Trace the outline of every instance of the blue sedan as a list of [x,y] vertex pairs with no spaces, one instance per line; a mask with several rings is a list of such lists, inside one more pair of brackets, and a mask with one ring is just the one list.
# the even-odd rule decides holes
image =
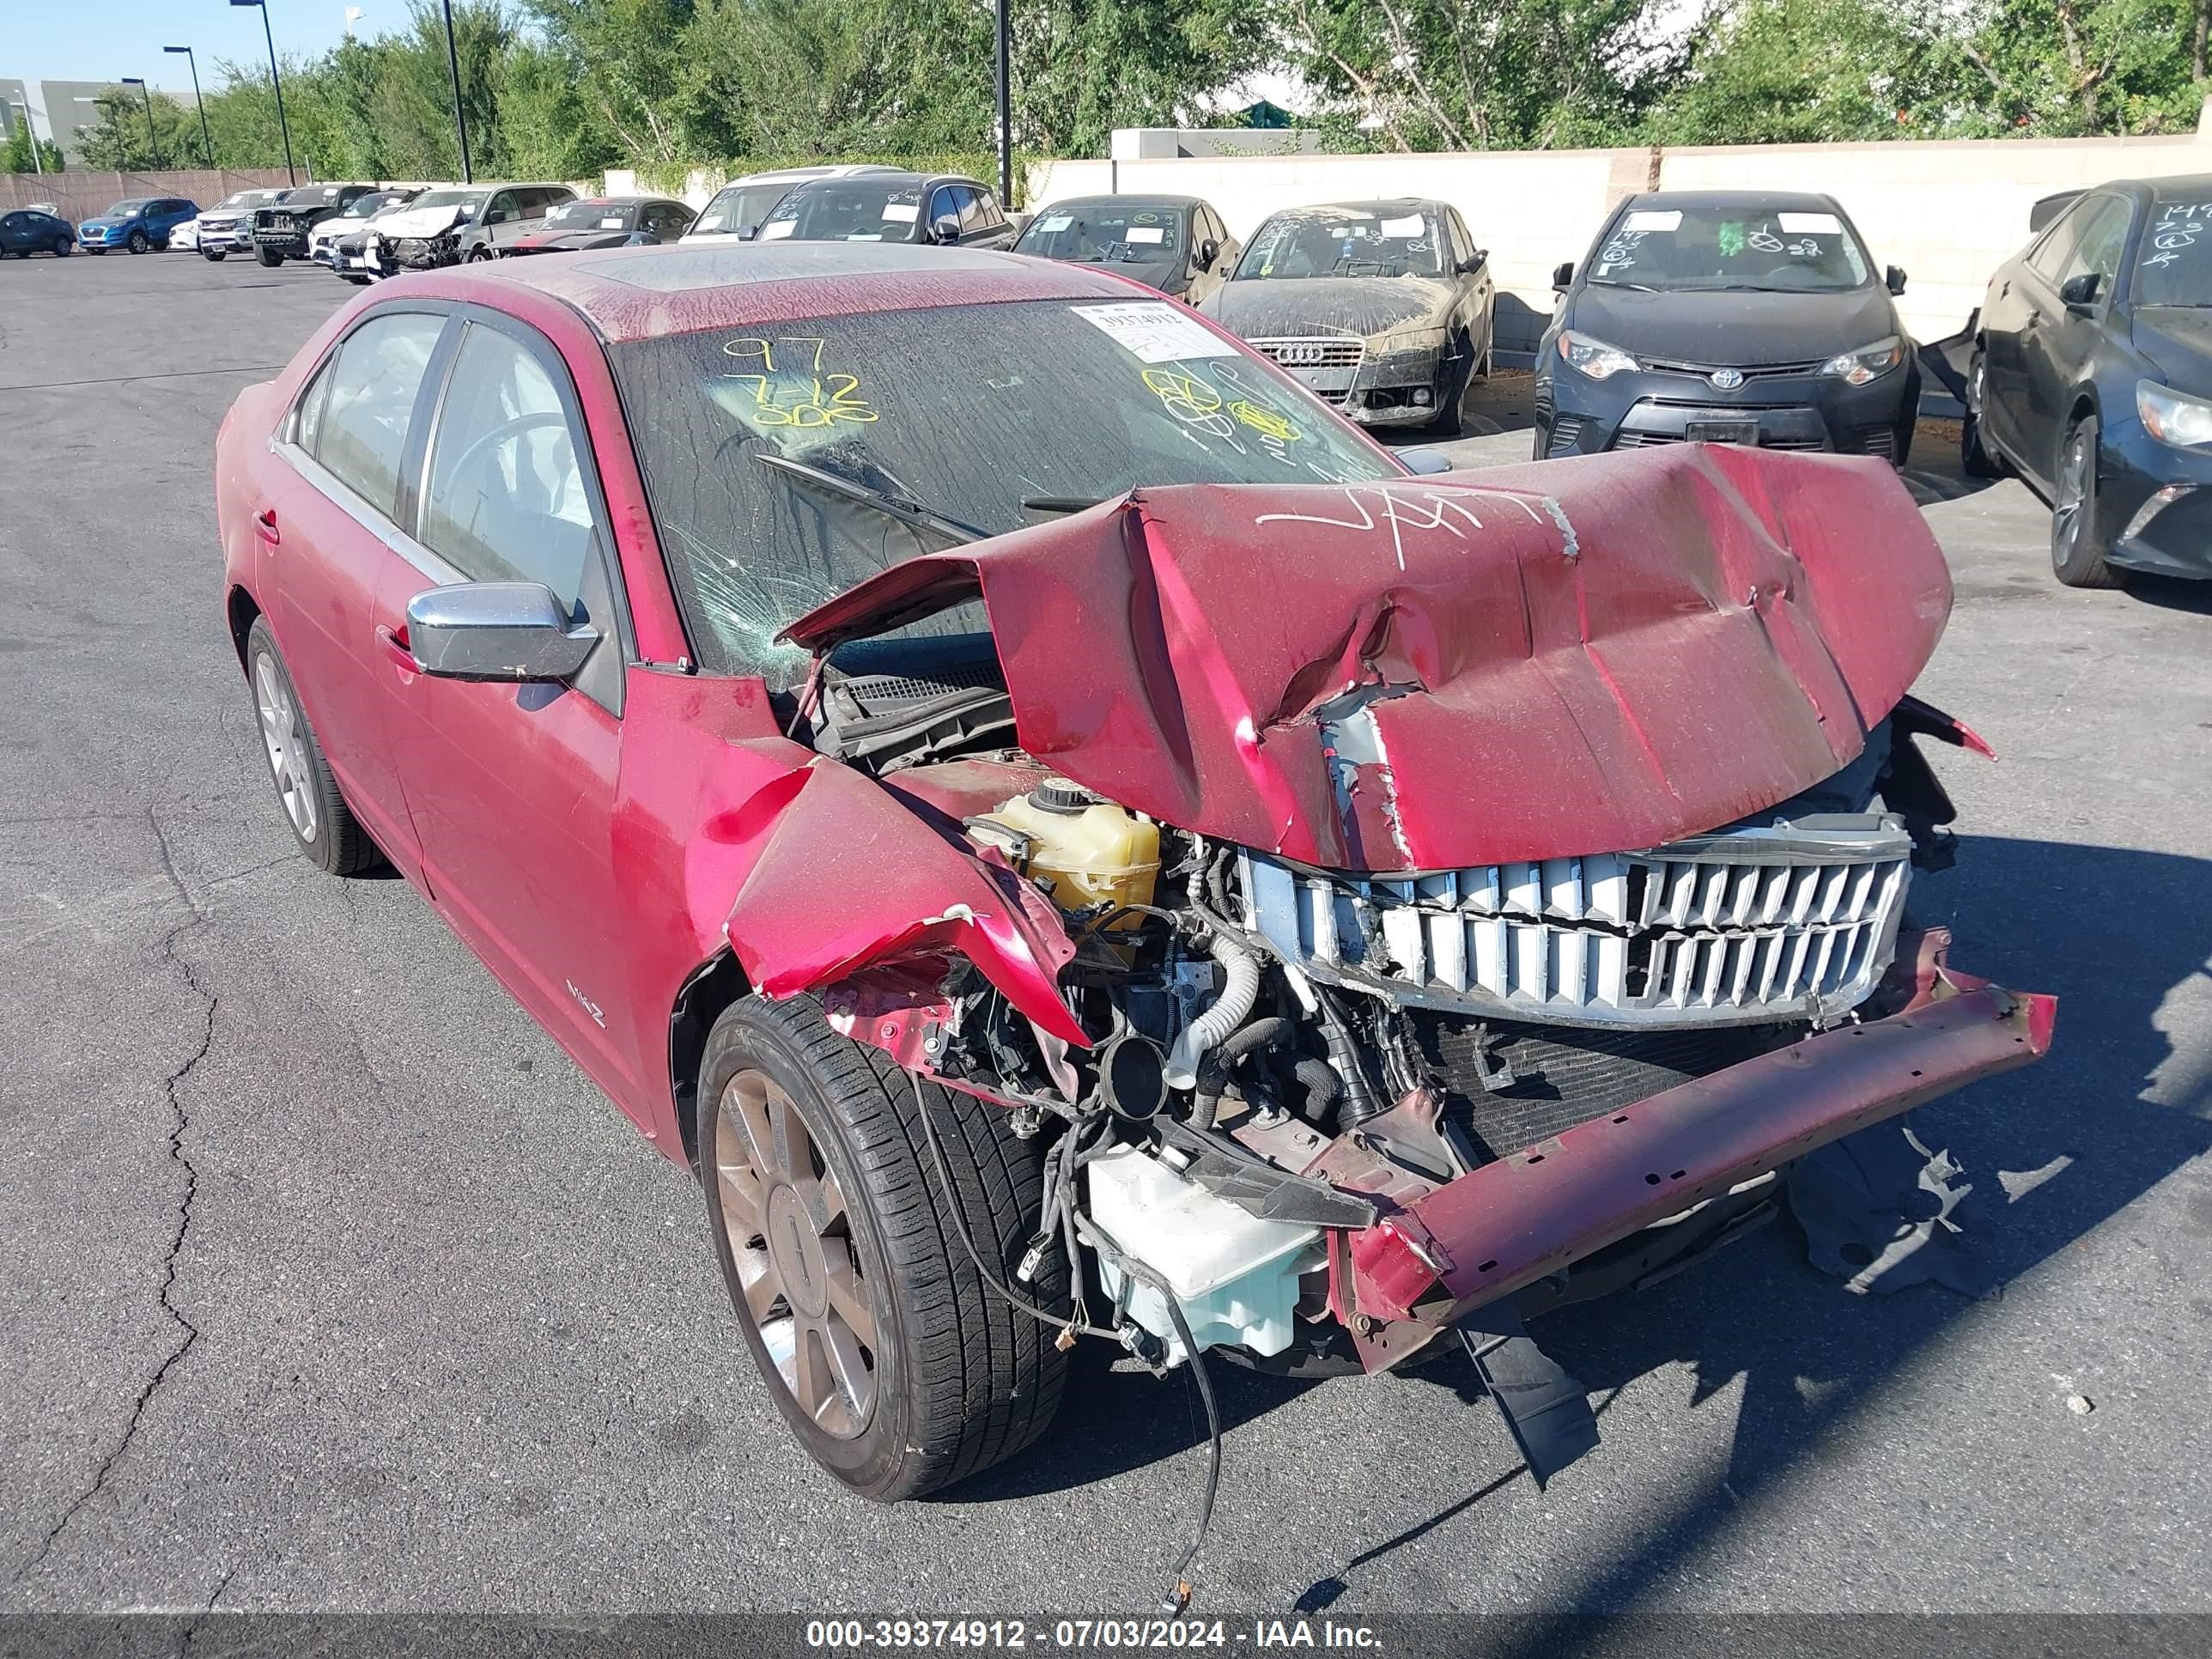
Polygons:
[[134,253],[143,253],[153,248],[167,248],[173,228],[197,216],[199,209],[191,200],[173,198],[130,198],[116,204],[101,215],[81,222],[77,231],[78,244],[88,252],[101,253],[112,247],[123,247]]

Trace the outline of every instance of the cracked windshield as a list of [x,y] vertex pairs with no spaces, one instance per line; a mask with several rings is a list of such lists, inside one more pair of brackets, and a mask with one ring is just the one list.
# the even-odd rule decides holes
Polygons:
[[[806,653],[773,637],[793,619],[866,577],[920,552],[1041,522],[1146,483],[1357,482],[1398,476],[1386,459],[1261,365],[1168,302],[1043,302],[833,317],[750,335],[715,330],[617,345],[611,353],[632,416],[663,546],[709,672],[763,676],[781,688],[804,675]],[[973,609],[916,623],[915,632],[975,631],[983,621]]]

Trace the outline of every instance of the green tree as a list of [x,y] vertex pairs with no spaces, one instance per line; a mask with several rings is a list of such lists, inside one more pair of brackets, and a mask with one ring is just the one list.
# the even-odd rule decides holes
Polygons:
[[101,92],[95,97],[96,121],[83,131],[80,144],[88,164],[94,168],[122,171],[143,171],[197,165],[201,153],[197,117],[166,93],[152,92],[143,96],[138,88],[118,88]]
[[59,172],[64,165],[60,149],[47,140],[34,138],[27,117],[16,116],[12,125],[6,145],[0,149],[0,171],[28,173],[39,172],[41,160],[46,172]]
[[1401,149],[1520,148],[1626,143],[1659,93],[1688,60],[1691,44],[1657,0],[1273,0],[1273,25],[1297,69],[1332,102],[1334,115],[1376,120],[1384,140]]

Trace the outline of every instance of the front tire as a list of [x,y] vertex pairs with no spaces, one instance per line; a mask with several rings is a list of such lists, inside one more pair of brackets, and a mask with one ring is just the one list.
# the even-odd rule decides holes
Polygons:
[[2070,427],[2060,457],[2052,508],[2051,554],[2054,574],[2062,584],[2078,588],[2113,588],[2121,585],[2122,578],[2105,561],[2109,550],[2101,538],[2099,525],[2098,454],[2100,428],[2094,415],[2081,417]]
[[246,654],[249,682],[257,719],[276,795],[300,849],[317,866],[332,875],[350,876],[377,866],[382,860],[382,853],[355,818],[338,787],[264,617],[256,619],[248,633]]
[[129,252],[135,255],[142,255],[147,252],[151,246],[150,240],[143,229],[134,229],[128,237],[126,245]]
[[256,256],[258,262],[264,268],[276,268],[283,263],[283,257],[281,252],[264,247],[256,247]]
[[[914,1082],[887,1054],[834,1032],[813,1000],[746,998],[726,1010],[709,1036],[700,1074],[696,1146],[714,1243],[745,1340],[780,1410],[814,1461],[860,1495],[882,1502],[916,1497],[965,1478],[1025,1448],[1049,1426],[1058,1409],[1066,1368],[1051,1328],[1009,1305],[982,1282],[949,1211],[919,1111],[926,1103],[969,1237],[998,1283],[1006,1285],[1040,1213],[1043,1169],[1036,1145],[1015,1138],[1005,1112],[968,1096]],[[1065,1265],[1055,1250],[1035,1282],[1017,1293],[1052,1311],[1066,1298]]]
[[203,257],[210,262],[220,263],[226,258],[226,250],[212,250],[202,249]]

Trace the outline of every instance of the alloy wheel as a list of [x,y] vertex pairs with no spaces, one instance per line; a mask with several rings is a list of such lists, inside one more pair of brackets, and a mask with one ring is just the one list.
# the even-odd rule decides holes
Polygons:
[[822,1431],[839,1439],[856,1438],[867,1428],[878,1399],[878,1324],[872,1297],[865,1281],[845,1194],[802,1113],[781,1085],[761,1070],[747,1069],[732,1075],[718,1102],[712,1152],[723,1218],[745,1307],[785,1388]]
[[2054,529],[2054,558],[2058,563],[2075,563],[2082,538],[2087,532],[2086,514],[2082,509],[2087,489],[2087,469],[2093,462],[2086,428],[2079,428],[2069,437],[2061,461],[2053,508]]
[[316,838],[318,825],[313,779],[307,754],[302,720],[290,690],[271,657],[264,653],[257,658],[254,667],[255,699],[268,759],[280,799],[301,840],[311,844]]

